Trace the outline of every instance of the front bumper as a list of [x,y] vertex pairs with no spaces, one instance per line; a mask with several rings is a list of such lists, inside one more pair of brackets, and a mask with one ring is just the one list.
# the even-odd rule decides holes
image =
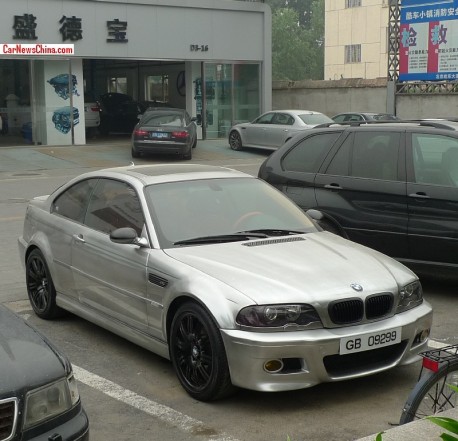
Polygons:
[[[384,320],[368,324],[329,329],[303,331],[268,333],[260,333],[237,330],[222,330],[232,382],[235,386],[260,391],[283,391],[306,388],[324,382],[330,382],[361,377],[377,373],[399,365],[408,364],[419,360],[418,353],[426,348],[427,340],[413,344],[416,337],[423,331],[432,329],[432,308],[426,301],[420,306]],[[395,345],[348,355],[340,355],[340,340],[345,337],[357,337],[363,334],[387,331],[394,328],[401,328],[401,343]],[[277,373],[268,373],[263,366],[268,361],[277,359],[284,361],[285,366],[283,370]]]
[[55,440],[64,441],[89,441],[89,421],[86,413],[80,403],[75,409],[75,413],[70,419],[48,430],[44,433],[37,435],[33,434],[37,429],[32,429],[28,432],[24,432],[22,440],[27,441],[51,441]]

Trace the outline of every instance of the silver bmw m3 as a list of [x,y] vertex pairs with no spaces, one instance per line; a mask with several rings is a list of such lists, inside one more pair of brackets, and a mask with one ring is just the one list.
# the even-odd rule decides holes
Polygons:
[[205,401],[224,398],[238,387],[261,391],[283,391],[309,387],[319,383],[350,379],[372,374],[418,360],[418,353],[426,347],[432,321],[432,307],[423,299],[421,285],[416,275],[400,263],[384,255],[324,231],[289,199],[265,182],[238,171],[205,165],[165,164],[114,168],[87,173],[73,179],[51,194],[31,200],[26,212],[23,234],[18,240],[20,256],[25,268],[28,295],[35,314],[44,319],[51,319],[66,311],[70,311],[170,360],[183,387],[194,398]]

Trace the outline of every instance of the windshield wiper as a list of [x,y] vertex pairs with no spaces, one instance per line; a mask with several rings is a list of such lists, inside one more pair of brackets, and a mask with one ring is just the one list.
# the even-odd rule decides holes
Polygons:
[[222,243],[236,241],[249,240],[255,238],[265,238],[269,236],[268,234],[262,231],[248,231],[246,232],[240,232],[222,235],[206,236],[182,240],[175,242],[174,241],[174,245],[188,245],[199,244],[218,243]]
[[254,230],[242,231],[238,233],[241,234],[264,234],[267,236],[284,236],[289,235],[304,234],[304,231],[291,230],[283,229],[256,229]]

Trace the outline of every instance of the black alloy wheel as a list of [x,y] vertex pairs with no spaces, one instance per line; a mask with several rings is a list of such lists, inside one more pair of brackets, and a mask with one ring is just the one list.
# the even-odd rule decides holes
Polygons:
[[231,382],[224,346],[220,332],[210,315],[198,304],[189,302],[181,306],[178,310],[172,321],[170,337],[170,355],[176,373],[183,387],[193,398],[203,401],[211,401],[225,397],[233,393],[234,389]]
[[240,134],[236,131],[234,130],[230,132],[229,137],[229,144],[231,148],[232,149],[237,151],[242,149],[243,148],[241,139]]
[[38,249],[34,249],[29,255],[26,262],[26,281],[28,296],[32,307],[37,316],[44,319],[51,319],[62,315],[63,310],[56,305],[56,291],[47,265],[43,255]]

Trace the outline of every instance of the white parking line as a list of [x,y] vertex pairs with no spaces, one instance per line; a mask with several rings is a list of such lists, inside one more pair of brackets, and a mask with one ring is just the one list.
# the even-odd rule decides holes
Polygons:
[[[77,380],[115,399],[140,410],[162,421],[187,433],[194,435],[201,433],[208,433],[209,427],[202,422],[179,412],[173,409],[155,402],[124,388],[117,384],[77,366],[73,365],[73,370]],[[207,440],[216,441],[240,441],[232,437],[223,433],[212,435]]]

